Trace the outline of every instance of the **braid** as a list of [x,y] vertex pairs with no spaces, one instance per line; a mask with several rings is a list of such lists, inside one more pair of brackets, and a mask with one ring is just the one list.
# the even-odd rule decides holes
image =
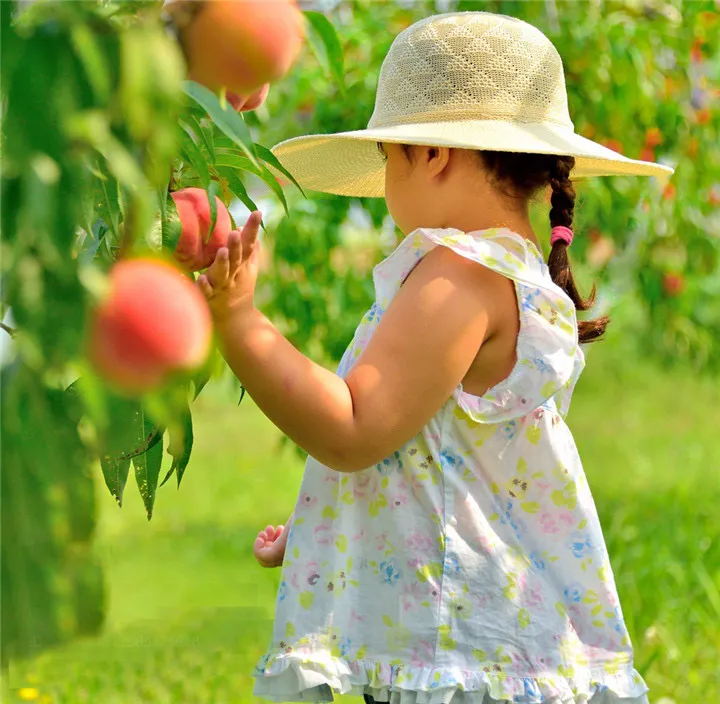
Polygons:
[[[549,215],[551,227],[560,226],[572,227],[576,193],[569,175],[575,163],[575,158],[566,156],[558,156],[550,169],[551,203],[552,207]],[[549,254],[548,267],[553,281],[568,294],[578,311],[585,311],[591,308],[595,302],[596,290],[594,285],[589,298],[583,299],[577,289],[568,258],[568,245],[562,241],[556,241]],[[608,317],[602,317],[594,320],[578,322],[579,342],[590,342],[602,336],[609,321]]]

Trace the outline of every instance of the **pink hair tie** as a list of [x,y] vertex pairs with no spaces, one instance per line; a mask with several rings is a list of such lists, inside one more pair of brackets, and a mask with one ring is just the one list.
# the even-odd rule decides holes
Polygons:
[[568,247],[572,243],[574,235],[573,231],[569,228],[564,226],[556,226],[552,228],[550,242],[552,247],[558,241],[564,242]]

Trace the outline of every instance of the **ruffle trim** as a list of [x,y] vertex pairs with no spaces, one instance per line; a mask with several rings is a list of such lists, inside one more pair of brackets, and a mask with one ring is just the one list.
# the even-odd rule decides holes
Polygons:
[[263,657],[256,667],[254,695],[264,699],[277,702],[333,702],[333,693],[354,696],[370,695],[378,702],[393,704],[451,704],[487,704],[487,694],[496,701],[517,704],[585,704],[590,701],[605,704],[647,704],[648,687],[634,668],[621,669],[613,674],[589,669],[583,670],[572,677],[549,675],[542,677],[523,677],[506,675],[498,672],[470,671],[453,668],[416,667],[358,660],[350,661],[316,652],[311,655],[289,653]]

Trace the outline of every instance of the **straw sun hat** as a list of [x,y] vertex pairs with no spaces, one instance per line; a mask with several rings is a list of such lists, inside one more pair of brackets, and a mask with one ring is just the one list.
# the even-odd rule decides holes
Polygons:
[[576,133],[570,118],[561,56],[548,38],[534,26],[510,16],[481,11],[433,15],[408,27],[395,38],[381,67],[374,111],[366,129],[325,135],[307,135],[283,141],[271,150],[304,188],[346,196],[384,197],[385,164],[375,142],[389,142],[483,150],[571,155],[577,160],[570,178],[617,175],[656,176],[664,185],[674,169],[660,164],[630,159]]

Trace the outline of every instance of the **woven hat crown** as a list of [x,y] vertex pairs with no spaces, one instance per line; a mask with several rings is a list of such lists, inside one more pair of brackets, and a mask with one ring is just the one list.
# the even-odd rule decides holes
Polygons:
[[432,16],[413,24],[396,37],[381,67],[374,111],[367,129],[397,125],[438,121],[487,120],[533,123],[552,123],[572,129],[561,57],[549,39],[537,28],[517,18],[486,12],[462,12]]

